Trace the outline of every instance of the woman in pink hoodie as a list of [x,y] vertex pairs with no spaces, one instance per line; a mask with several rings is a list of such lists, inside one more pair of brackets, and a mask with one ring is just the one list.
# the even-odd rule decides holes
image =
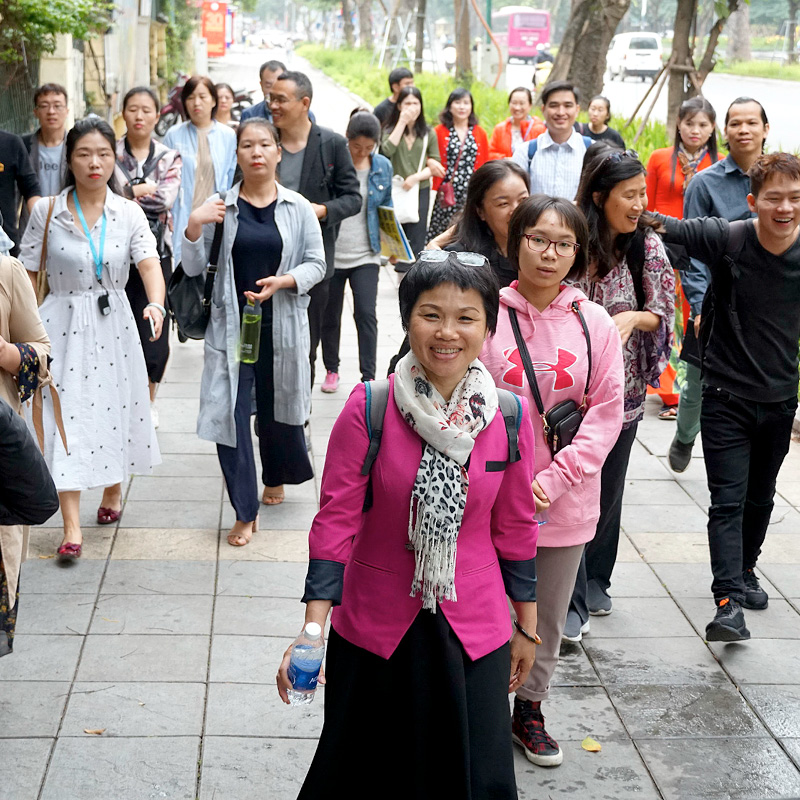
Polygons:
[[[514,740],[523,747],[528,760],[540,766],[557,766],[564,758],[558,744],[546,732],[540,705],[548,697],[550,680],[558,662],[560,643],[572,592],[585,543],[593,538],[600,511],[600,475],[603,464],[618,436],[623,418],[623,368],[620,337],[609,313],[563,281],[580,279],[587,270],[588,228],[583,214],[566,200],[536,194],[521,203],[509,222],[508,257],[520,278],[501,291],[497,331],[485,344],[480,357],[499,387],[527,397],[534,419],[535,455],[534,493],[539,517],[548,516],[547,524],[540,526],[537,561],[539,610],[537,630],[543,642],[527,681],[516,691],[512,728]],[[534,416],[538,406],[529,378],[532,371],[545,413],[567,400],[579,407],[583,419],[570,442],[547,442],[543,420]]]

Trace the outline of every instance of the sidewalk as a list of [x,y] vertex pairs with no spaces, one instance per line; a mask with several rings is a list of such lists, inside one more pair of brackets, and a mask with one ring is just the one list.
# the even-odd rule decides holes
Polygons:
[[[126,506],[119,526],[91,527],[101,493],[85,492],[81,509],[86,543],[81,563],[62,568],[51,558],[61,537],[59,516],[33,532],[30,560],[23,566],[18,634],[14,654],[0,660],[0,796],[5,800],[149,800],[153,798],[200,798],[204,800],[294,800],[311,759],[321,726],[324,691],[309,708],[291,709],[278,702],[274,678],[281,655],[301,626],[308,528],[317,508],[318,481],[287,489],[285,504],[261,508],[261,529],[246,548],[230,548],[225,539],[233,519],[213,446],[195,437],[203,343],[173,343],[173,359],[158,397],[163,464],[149,477],[134,477],[125,489]],[[521,800],[556,798],[702,800],[800,798],[800,446],[793,443],[780,477],[777,505],[760,563],[771,605],[767,611],[746,613],[753,641],[735,645],[705,644],[701,634],[713,614],[705,528],[707,495],[701,458],[682,477],[670,473],[664,459],[675,425],[657,420],[655,402],[640,427],[628,475],[620,552],[612,589],[614,614],[591,620],[592,630],[580,645],[565,647],[546,709],[548,729],[564,749],[564,765],[550,771],[533,766],[514,748]],[[312,451],[319,478],[332,424],[358,377],[356,336],[348,297],[342,335],[342,387],[334,396],[313,392]],[[394,273],[382,269],[379,290],[379,371],[401,342]],[[314,73],[315,108],[324,124],[335,109],[339,131],[353,103],[325,78]],[[239,53],[234,72],[269,56]],[[600,754],[580,749],[587,734],[602,743]],[[387,778],[400,766],[387,757]]]

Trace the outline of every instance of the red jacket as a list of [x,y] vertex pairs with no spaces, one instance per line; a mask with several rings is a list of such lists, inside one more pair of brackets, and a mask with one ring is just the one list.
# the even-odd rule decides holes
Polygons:
[[[647,173],[646,178],[648,202],[648,209],[665,215],[679,218],[683,218],[683,193],[684,175],[680,163],[677,163],[673,174],[672,158],[674,146],[653,151],[647,164]],[[712,165],[710,154],[706,153],[698,166],[697,173]]]
[[[512,157],[513,153],[512,142],[512,120],[509,118],[495,126],[489,146],[489,160],[495,160]],[[545,124],[539,119],[534,117],[527,121],[521,121],[520,128],[524,141],[529,141],[535,139],[547,130]]]
[[[478,151],[473,169],[476,170],[486,162],[489,158],[489,148],[487,135],[481,127],[477,125],[472,128],[473,135],[476,141],[478,147]],[[442,165],[446,170],[449,165],[447,161],[447,149],[450,138],[450,129],[442,124],[438,124],[435,129],[439,145],[440,155]],[[433,178],[433,190],[437,192],[442,182],[442,178]]]

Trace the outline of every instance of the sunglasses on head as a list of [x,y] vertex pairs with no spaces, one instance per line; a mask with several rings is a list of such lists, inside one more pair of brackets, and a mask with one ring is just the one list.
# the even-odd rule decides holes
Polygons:
[[466,266],[480,267],[488,264],[488,259],[484,256],[480,254],[472,252],[457,252],[441,250],[423,250],[419,256],[419,261],[431,263],[443,263],[450,259],[451,256],[456,258],[459,263]]
[[623,151],[616,151],[610,154],[604,159],[604,163],[618,163],[624,159],[628,158],[636,160],[639,160],[639,155],[634,149],[630,149]]

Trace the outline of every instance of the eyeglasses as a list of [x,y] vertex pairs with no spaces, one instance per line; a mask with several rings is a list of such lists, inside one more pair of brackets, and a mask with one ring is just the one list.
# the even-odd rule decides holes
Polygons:
[[580,246],[578,243],[567,241],[555,241],[536,234],[521,234],[527,241],[528,247],[531,251],[542,253],[547,251],[552,244],[557,255],[564,257],[570,257],[574,256]]
[[639,160],[639,155],[634,149],[629,149],[624,151],[616,151],[610,154],[604,159],[604,163],[618,163],[626,158],[637,160]]
[[40,103],[36,105],[37,110],[46,111],[52,110],[58,112],[64,111],[66,109],[66,105],[59,103],[50,104],[48,103]]
[[484,256],[480,254],[472,252],[457,252],[441,250],[423,250],[419,256],[419,261],[431,263],[445,263],[451,256],[456,258],[463,265],[476,267],[488,265],[488,259]]

